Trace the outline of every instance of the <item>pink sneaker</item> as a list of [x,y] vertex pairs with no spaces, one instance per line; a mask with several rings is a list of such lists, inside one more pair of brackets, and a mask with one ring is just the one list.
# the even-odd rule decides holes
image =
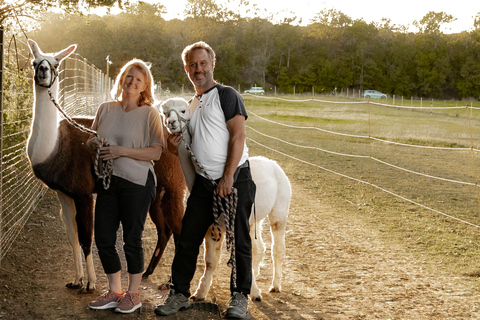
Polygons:
[[109,290],[102,295],[97,299],[94,301],[88,303],[88,306],[92,309],[98,310],[102,310],[112,308],[116,308],[118,302],[122,297],[124,293],[123,291],[120,295],[111,290]]
[[116,309],[115,307],[115,312],[124,313],[131,313],[133,312],[142,306],[141,301],[140,303],[139,293],[135,293],[129,292],[127,291],[119,301],[118,301]]

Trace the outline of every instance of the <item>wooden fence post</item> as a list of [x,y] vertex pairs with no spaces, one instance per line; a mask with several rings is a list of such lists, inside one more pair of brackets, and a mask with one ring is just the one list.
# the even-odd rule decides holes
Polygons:
[[[4,31],[3,26],[0,26],[0,239],[2,239],[3,233],[3,174],[3,51]],[[2,252],[3,248],[1,246],[1,241],[0,244],[0,266],[1,262]]]

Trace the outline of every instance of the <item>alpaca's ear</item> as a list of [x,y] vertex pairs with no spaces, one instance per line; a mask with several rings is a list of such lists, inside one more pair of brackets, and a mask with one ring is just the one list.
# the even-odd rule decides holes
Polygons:
[[72,45],[67,48],[55,54],[54,57],[58,62],[60,62],[67,57],[76,50],[77,45]]
[[28,42],[31,53],[35,56],[33,57],[37,58],[39,56],[43,55],[43,53],[40,49],[38,45],[34,40],[28,39]]

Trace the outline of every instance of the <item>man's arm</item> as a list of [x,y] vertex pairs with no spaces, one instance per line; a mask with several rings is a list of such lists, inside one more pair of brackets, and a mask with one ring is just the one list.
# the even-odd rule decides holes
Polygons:
[[217,187],[217,194],[223,197],[231,193],[234,182],[234,174],[237,167],[242,156],[246,137],[245,122],[245,116],[239,114],[226,122],[227,128],[230,134],[228,148],[228,152],[223,175]]

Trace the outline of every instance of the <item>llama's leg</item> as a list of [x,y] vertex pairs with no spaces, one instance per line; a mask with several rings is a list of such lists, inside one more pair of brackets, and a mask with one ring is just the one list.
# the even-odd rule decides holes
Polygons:
[[195,300],[204,300],[208,293],[212,282],[213,274],[220,260],[222,243],[224,237],[225,231],[223,227],[222,231],[222,235],[219,241],[212,240],[211,232],[213,224],[208,230],[205,236],[204,246],[205,246],[204,258],[205,262],[205,268],[204,273],[200,280],[199,284],[193,296]]
[[250,226],[250,234],[252,245],[252,285],[250,295],[252,301],[261,301],[262,298],[261,291],[258,287],[256,281],[259,275],[260,271],[260,265],[263,260],[264,256],[265,249],[265,245],[262,238],[262,221],[257,221]]
[[82,263],[81,250],[79,242],[78,237],[77,227],[75,219],[76,213],[75,209],[75,205],[73,199],[65,195],[64,193],[57,191],[58,196],[61,206],[61,217],[65,227],[71,247],[72,245],[75,268],[75,278],[74,282],[69,283],[65,286],[72,289],[78,289],[82,288],[83,284],[83,268]]
[[178,240],[182,227],[182,219],[184,215],[185,211],[184,192],[183,188],[175,190],[169,189],[165,192],[165,195],[162,200],[161,206],[166,224],[168,225],[170,229],[174,236],[174,240]]
[[146,270],[142,276],[144,278],[146,278],[153,273],[161,258],[162,257],[168,242],[172,234],[172,232],[168,226],[165,223],[163,219],[158,219],[158,212],[161,212],[161,210],[156,212],[150,212],[150,216],[157,229],[157,242],[155,250],[152,255],[150,262]]
[[165,219],[164,214],[161,207],[164,192],[165,191],[157,192],[156,199],[152,203],[149,210],[150,217],[153,223],[155,224],[157,232],[157,243],[148,267],[144,273],[142,278],[148,278],[148,276],[152,274],[159,262],[163,254],[169,240],[171,236],[172,232],[166,223]]
[[285,241],[286,221],[279,221],[271,222],[272,248],[272,259],[274,268],[273,273],[273,279],[269,292],[280,292],[281,290],[282,267],[285,256]]
[[159,188],[157,191],[156,199],[152,203],[149,210],[151,218],[157,229],[157,244],[148,267],[142,277],[146,278],[153,273],[161,258],[167,245],[172,233],[176,236],[180,235],[181,227],[181,220],[184,213],[183,196],[183,192],[174,192]]
[[93,261],[92,249],[94,228],[93,199],[92,194],[87,194],[83,195],[77,195],[74,199],[77,214],[75,218],[77,226],[78,238],[80,245],[83,250],[85,258],[88,281],[85,290],[82,290],[82,293],[90,293],[95,291],[96,278]]

